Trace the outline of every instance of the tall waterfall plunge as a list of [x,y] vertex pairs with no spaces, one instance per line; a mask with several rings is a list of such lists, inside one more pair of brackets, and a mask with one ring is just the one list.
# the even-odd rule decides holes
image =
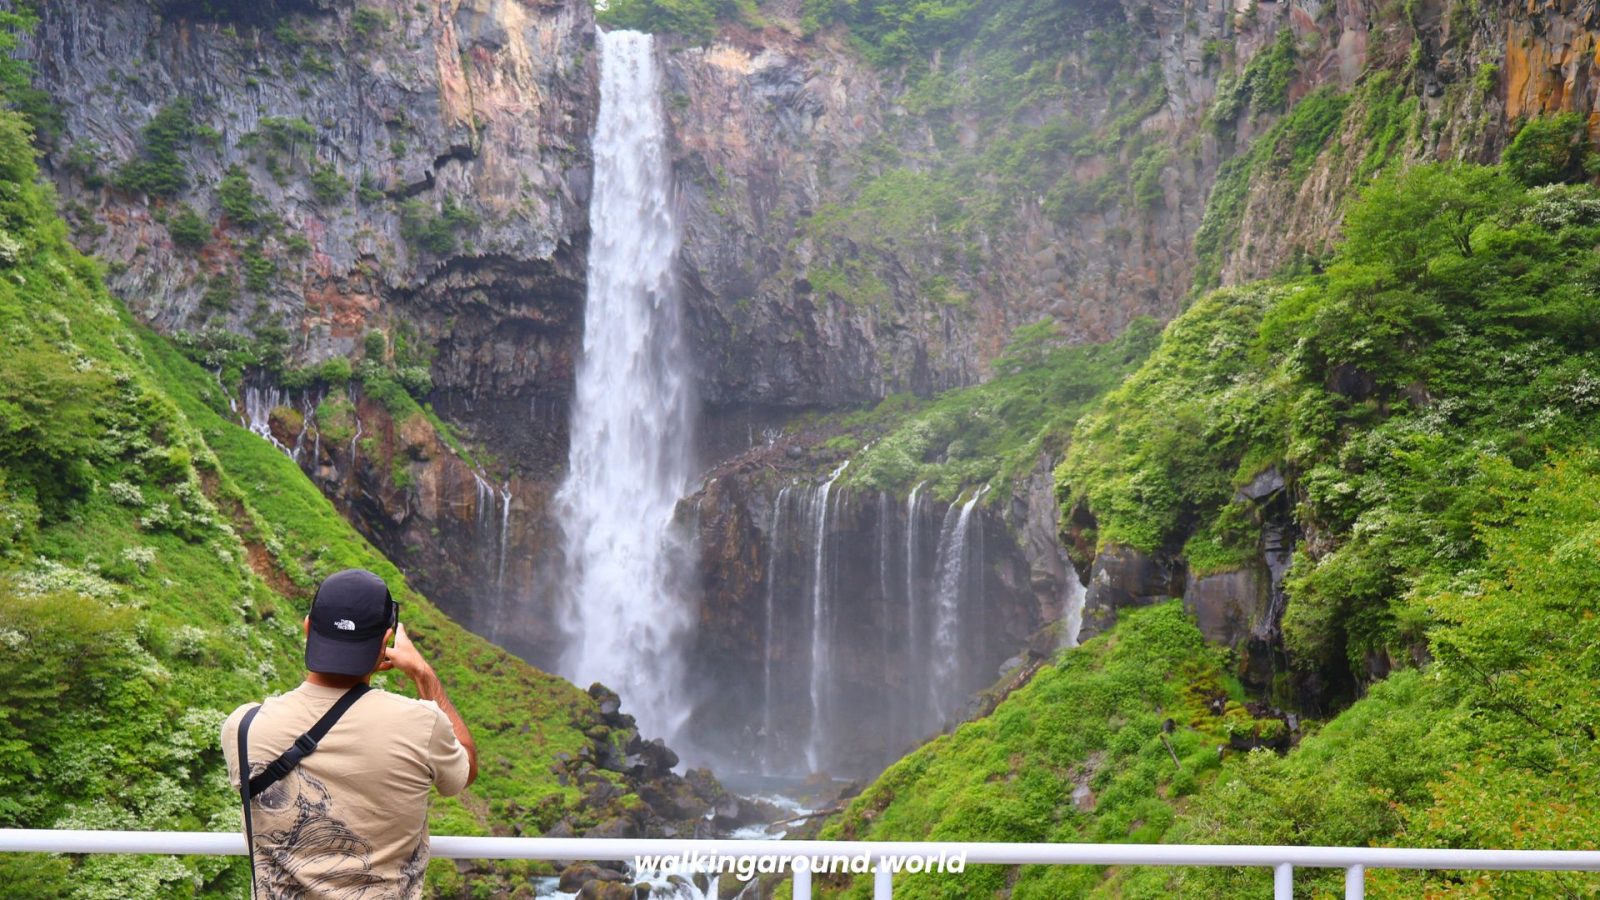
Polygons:
[[691,436],[695,405],[673,268],[678,242],[663,116],[650,35],[620,31],[600,34],[601,98],[594,144],[594,180],[590,211],[591,237],[582,357],[577,367],[568,475],[556,498],[564,531],[568,645],[561,669],[580,686],[598,680],[619,693],[645,733],[672,739],[684,716],[682,640],[692,621],[692,611],[679,595],[683,557],[672,523],[676,503],[687,493],[693,472]]

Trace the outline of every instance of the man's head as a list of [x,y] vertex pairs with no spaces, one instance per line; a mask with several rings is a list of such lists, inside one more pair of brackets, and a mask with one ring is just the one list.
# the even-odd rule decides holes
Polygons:
[[397,623],[398,605],[392,598],[384,581],[368,570],[350,569],[331,574],[319,587],[307,618],[306,667],[308,671],[331,675],[363,677],[372,673],[382,659],[389,633]]

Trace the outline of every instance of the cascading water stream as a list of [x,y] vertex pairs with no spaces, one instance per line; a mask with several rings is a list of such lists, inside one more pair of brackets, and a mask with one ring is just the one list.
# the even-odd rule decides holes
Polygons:
[[831,584],[827,535],[829,500],[833,486],[848,466],[848,460],[836,469],[814,495],[816,525],[812,582],[812,622],[810,678],[811,721],[806,752],[807,763],[812,772],[821,771],[822,753],[827,741],[828,711],[826,707],[826,696],[830,649],[828,602]]
[[[905,600],[906,606],[906,629],[905,636],[907,651],[905,655],[908,660],[925,661],[921,648],[919,627],[917,577],[921,563],[919,550],[924,496],[922,492],[925,483],[918,483],[911,491],[907,503]],[[912,727],[919,733],[926,730],[928,724],[927,707],[915,707],[909,710]]]
[[599,680],[620,693],[645,731],[672,740],[686,712],[680,645],[692,616],[675,591],[678,559],[671,522],[676,504],[687,492],[692,474],[691,444],[694,402],[675,283],[674,262],[678,246],[669,164],[651,37],[617,30],[600,34],[601,100],[594,145],[594,181],[590,211],[591,236],[582,357],[577,367],[568,474],[557,496],[564,531],[567,647],[561,669],[579,685]]
[[766,585],[764,627],[763,704],[762,756],[761,761],[764,770],[771,771],[773,764],[771,753],[776,733],[774,714],[775,702],[773,676],[775,656],[773,651],[774,639],[775,599],[779,554],[779,541],[783,535],[784,513],[791,488],[785,487],[780,489],[774,501],[772,524],[773,545],[768,557]]
[[983,494],[979,489],[959,509],[954,505],[950,506],[942,533],[936,572],[935,616],[931,645],[930,705],[941,720],[947,719],[953,711],[953,702],[959,697],[961,673],[959,664],[960,614],[969,576],[968,561],[970,550],[967,536],[970,529],[972,514]]

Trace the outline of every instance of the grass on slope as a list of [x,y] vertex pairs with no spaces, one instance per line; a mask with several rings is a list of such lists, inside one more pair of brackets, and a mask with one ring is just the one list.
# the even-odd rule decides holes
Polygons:
[[[222,397],[212,376],[133,323],[105,290],[96,267],[69,246],[49,189],[38,184],[27,128],[16,114],[0,112],[0,682],[0,826],[229,830],[237,828],[236,796],[227,788],[216,731],[235,705],[297,684],[301,673],[299,623],[319,577],[346,566],[364,566],[386,576],[403,604],[403,615],[475,731],[482,756],[481,779],[466,796],[434,803],[438,832],[479,833],[516,826],[534,833],[576,807],[578,788],[559,784],[550,764],[558,751],[581,756],[594,707],[587,696],[457,628],[404,583],[397,570],[348,526],[286,457],[216,413]],[[243,860],[145,857],[24,858],[0,856],[0,895],[134,898],[244,892]],[[435,888],[450,890],[462,879],[453,865],[438,864],[428,873]],[[517,865],[481,882],[478,889],[510,890]]]
[[[1283,727],[1280,720],[1255,720],[1237,701],[1240,689],[1225,676],[1219,651],[1209,647],[1177,602],[1126,613],[1113,631],[1067,653],[1002,702],[994,711],[926,744],[888,769],[819,835],[824,839],[991,841],[1151,842],[1160,840],[1174,821],[1176,805],[1213,777],[1220,763],[1217,747],[1235,736],[1270,736]],[[1097,867],[1022,867],[973,866],[960,876],[903,875],[896,879],[896,897],[990,896],[1007,887],[1014,899],[1077,896],[1094,887],[1105,874]],[[845,897],[870,897],[870,877],[851,882],[835,877],[824,888]],[[1162,733],[1167,718],[1175,723],[1171,734]]]

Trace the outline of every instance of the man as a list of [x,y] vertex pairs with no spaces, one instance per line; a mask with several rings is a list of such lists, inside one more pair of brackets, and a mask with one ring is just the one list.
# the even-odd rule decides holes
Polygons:
[[[447,797],[461,791],[477,777],[476,749],[466,725],[448,700],[437,676],[409,639],[384,581],[369,571],[353,569],[332,574],[320,585],[304,623],[306,679],[296,690],[267,699],[252,716],[253,703],[240,707],[223,723],[222,742],[231,781],[239,789],[239,728],[244,721],[249,774],[260,775],[354,688],[350,704],[299,762],[251,798],[248,834],[252,832],[254,896],[263,900],[311,897],[333,900],[409,900],[420,896],[429,853],[426,817],[431,786]],[[398,670],[413,680],[420,701],[366,687],[375,671]]]

